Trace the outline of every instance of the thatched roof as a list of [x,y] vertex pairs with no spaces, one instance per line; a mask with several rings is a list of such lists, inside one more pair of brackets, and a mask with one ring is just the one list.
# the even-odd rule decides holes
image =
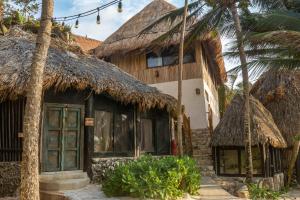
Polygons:
[[[124,72],[114,65],[103,61],[91,56],[84,55],[79,53],[72,53],[65,48],[61,48],[62,42],[52,38],[51,46],[49,50],[44,76],[44,90],[53,88],[57,91],[63,91],[69,88],[74,88],[78,90],[91,89],[97,94],[106,93],[116,100],[126,104],[136,104],[141,109],[159,108],[171,111],[175,110],[176,100],[172,97],[168,95],[160,93],[156,88],[147,85],[137,80],[132,76]],[[35,37],[27,33],[20,31],[13,31],[10,35],[0,37],[0,102],[9,99],[15,99],[21,96],[25,96],[30,74],[30,67],[35,46]]]
[[[244,116],[244,100],[242,95],[236,95],[227,109],[223,117],[218,125],[215,129],[212,138],[212,146],[244,146],[243,122]],[[251,115],[251,121],[252,145],[264,144],[268,143],[274,147],[278,148],[282,148],[286,147],[286,143],[275,123],[270,112],[257,100],[252,96],[250,97]]]
[[[163,22],[153,28],[150,32],[146,33],[141,36],[140,33],[143,30],[148,26],[159,19],[163,16],[176,8],[175,6],[169,3],[164,0],[154,0],[149,4],[141,11],[130,19],[115,32],[104,41],[100,46],[95,49],[95,53],[97,57],[102,58],[117,54],[123,54],[134,51],[144,51],[151,46],[152,41],[168,31],[172,26],[176,25],[179,21],[174,23],[168,22]],[[210,59],[214,60],[216,66],[211,66],[217,68],[218,74],[222,82],[226,80],[227,77],[226,74],[225,66],[222,55],[222,47],[221,43],[220,38],[216,37],[212,37],[209,33],[204,37],[202,37],[202,41],[208,43],[205,45],[209,47],[210,55],[209,53]],[[170,45],[174,45],[178,44],[180,40],[179,34],[175,34],[175,36],[167,42],[160,44],[162,46]]]
[[294,137],[300,134],[300,70],[297,71],[292,71],[266,72],[254,85],[251,92],[256,98],[260,100],[265,107],[270,111],[279,129],[290,147],[294,142]]
[[78,45],[82,48],[83,51],[88,52],[93,49],[94,49],[100,45],[101,45],[101,41],[95,39],[89,38],[86,36],[86,37],[73,34],[72,35],[73,40],[74,38],[74,43]]

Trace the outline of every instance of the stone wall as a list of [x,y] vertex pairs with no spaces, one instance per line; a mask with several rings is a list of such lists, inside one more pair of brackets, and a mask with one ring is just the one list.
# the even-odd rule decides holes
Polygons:
[[198,163],[200,167],[213,166],[212,154],[211,141],[211,134],[209,130],[210,129],[199,129],[195,130],[192,130],[192,138],[193,152],[193,156],[194,158]]
[[2,197],[15,196],[17,195],[17,191],[20,185],[20,163],[18,162],[0,162],[0,198]]
[[277,174],[276,174],[272,177],[265,178],[261,178],[258,182],[259,187],[261,188],[265,188],[269,189],[273,191],[279,191],[284,188],[284,175],[283,173],[279,173]]
[[92,161],[91,179],[92,183],[101,183],[105,176],[105,174],[107,171],[116,168],[114,167],[120,164],[136,159],[133,157],[115,157],[113,158],[93,158]]

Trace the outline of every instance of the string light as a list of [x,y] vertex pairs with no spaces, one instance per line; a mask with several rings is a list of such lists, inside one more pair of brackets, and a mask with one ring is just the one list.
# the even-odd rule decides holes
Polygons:
[[65,26],[65,19],[62,23],[62,26]]
[[78,28],[79,26],[79,19],[80,15],[78,15],[78,17],[75,23],[75,28]]
[[123,10],[123,9],[122,6],[123,8],[122,4],[122,0],[119,0],[118,5],[118,11],[120,14]]
[[53,21],[60,22],[64,22],[69,21],[76,20],[75,25],[75,27],[77,23],[79,26],[79,18],[85,17],[98,13],[97,18],[97,25],[98,23],[98,17],[100,20],[99,20],[101,24],[101,22],[99,11],[100,11],[113,5],[117,4],[118,7],[117,8],[118,12],[122,12],[123,11],[122,0],[113,0],[96,8],[85,12],[69,16],[61,17],[56,17],[52,18]]
[[98,25],[101,24],[99,11],[100,9],[98,7],[98,13],[97,17],[96,22]]

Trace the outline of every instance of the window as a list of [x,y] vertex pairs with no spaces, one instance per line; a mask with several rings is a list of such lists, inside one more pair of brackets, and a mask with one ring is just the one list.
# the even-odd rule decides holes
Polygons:
[[95,111],[95,122],[94,141],[94,152],[111,152],[113,149],[113,134],[112,136],[113,130],[112,132],[113,126],[113,114],[109,112],[103,111]]
[[115,150],[117,152],[129,152],[132,150],[133,134],[133,120],[131,120],[127,114],[121,114],[117,113],[119,114],[115,114],[115,132],[114,130]]
[[[245,175],[246,173],[246,164],[245,166],[246,160],[245,151],[243,148],[235,147],[225,147],[219,149],[218,158],[219,156],[219,166],[218,173],[221,175]],[[263,173],[262,154],[259,147],[252,147],[253,165],[253,173],[256,175],[262,175]]]
[[238,151],[236,150],[220,150],[220,173],[223,174],[239,174],[239,166],[238,155]]
[[133,116],[129,113],[123,113],[103,111],[99,111],[95,110],[95,118],[94,141],[94,153],[102,153],[119,154],[132,152],[134,139],[133,138]]
[[[171,48],[166,49],[161,52],[156,53],[152,52],[151,52],[146,55],[147,59],[147,65],[150,69],[151,68],[166,66],[170,66],[178,64],[178,48],[173,47],[169,47]],[[194,52],[193,50],[189,50],[184,56],[183,61],[185,63],[190,63],[195,62]]]
[[141,118],[140,123],[140,133],[139,131],[140,137],[139,139],[140,143],[141,153],[149,153],[157,155],[166,155],[170,154],[170,133],[169,120],[168,116],[161,116],[160,114],[156,113],[144,113]]
[[151,119],[141,119],[141,151],[144,152],[151,153],[155,152],[154,139],[154,137],[153,124]]
[[[256,148],[252,148],[252,155],[253,169],[253,173],[256,174],[263,174],[262,157],[262,153],[260,152],[260,148],[254,147]],[[243,166],[242,167],[242,174],[246,174],[246,154],[244,150],[241,150],[241,162]]]
[[156,54],[152,52],[152,53],[147,54],[147,66],[150,68],[156,67],[163,66],[163,61],[161,56],[159,56]]

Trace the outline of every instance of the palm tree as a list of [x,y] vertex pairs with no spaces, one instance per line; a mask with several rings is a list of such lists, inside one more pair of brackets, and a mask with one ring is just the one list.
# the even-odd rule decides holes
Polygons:
[[51,21],[53,14],[54,4],[53,0],[43,0],[42,3],[41,23],[36,42],[36,49],[34,53],[31,68],[31,76],[28,84],[28,88],[25,111],[23,128],[24,134],[23,148],[21,170],[21,175],[20,200],[39,200],[39,132],[42,98],[43,77],[44,69],[50,43],[51,37],[50,38],[52,25]]
[[0,30],[1,34],[2,34],[4,35],[7,31],[6,27],[5,27],[3,19],[4,19],[4,9],[5,5],[4,4],[4,0],[0,0]]
[[[249,59],[248,66],[249,70],[256,76],[270,69],[299,69],[300,67],[300,14],[300,5],[297,0],[288,2],[290,3],[274,10],[270,10],[266,12],[257,14],[256,13],[246,16],[242,19],[243,29],[248,32],[245,42],[246,46],[246,54]],[[238,52],[235,44],[228,53],[224,54],[230,58],[237,58]],[[241,70],[240,65],[230,71],[235,73]]]
[[177,115],[177,122],[178,120],[177,129],[178,137],[179,155],[183,156],[183,151],[182,132],[183,123],[182,106],[182,85],[183,67],[184,47],[185,34],[186,28],[186,21],[188,5],[188,0],[185,0],[185,4],[184,9],[182,24],[180,40],[179,56],[178,75],[178,96]]
[[[275,10],[270,10],[264,13],[254,14],[245,16],[243,21],[244,25],[244,29],[248,31],[248,36],[246,42],[245,40],[247,50],[246,53],[251,62],[248,62],[248,67],[254,76],[257,76],[266,71],[271,70],[287,70],[300,69],[300,26],[300,5],[298,0],[286,2]],[[288,181],[289,186],[291,183],[293,171],[300,147],[300,140],[298,135],[295,139],[287,171]],[[230,52],[226,53],[227,56],[237,58],[238,52],[235,45]],[[231,71],[235,73],[242,69],[238,66]]]
[[[248,1],[228,0],[211,0],[203,1],[197,0],[189,4],[187,9],[189,14],[186,18],[189,30],[189,32],[186,36],[185,41],[185,47],[189,46],[192,42],[202,36],[208,35],[206,33],[217,31],[222,34],[230,33],[229,29],[234,30],[234,34],[236,38],[239,58],[243,77],[243,93],[245,101],[244,112],[244,126],[246,161],[247,181],[252,181],[253,175],[253,170],[251,146],[250,117],[249,113],[250,109],[249,100],[249,80],[246,54],[244,46],[244,34],[242,30],[238,8],[248,7],[250,5],[255,5],[260,7],[263,9],[269,9],[275,7],[282,6],[284,0],[252,0]],[[147,32],[160,23],[164,21],[172,21],[170,30],[153,41],[154,44],[171,38],[176,35],[182,26],[182,16],[185,8],[179,8],[167,14],[155,22],[144,29],[141,33]],[[180,23],[176,23],[179,19]]]

